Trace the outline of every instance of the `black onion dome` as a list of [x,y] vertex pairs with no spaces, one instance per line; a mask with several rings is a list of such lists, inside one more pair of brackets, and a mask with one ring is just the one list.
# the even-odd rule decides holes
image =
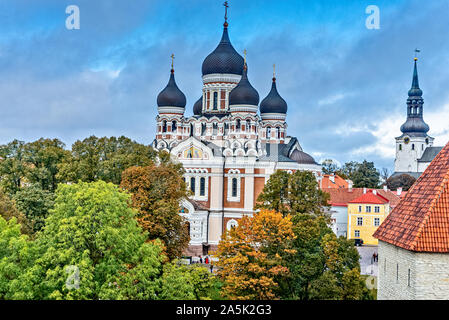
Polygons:
[[227,27],[225,25],[221,41],[217,47],[212,53],[207,56],[202,65],[202,72],[203,76],[210,74],[229,74],[242,75],[242,72],[244,64],[244,60],[241,55],[237,53],[237,52],[232,45],[229,38]]
[[241,79],[237,86],[230,92],[229,97],[229,105],[252,105],[257,106],[259,103],[259,95],[255,88],[251,85],[248,79],[247,74],[247,66],[245,65]]
[[157,105],[160,107],[168,106],[175,107],[180,107],[185,108],[186,104],[186,98],[184,94],[178,87],[175,80],[174,75],[174,71],[172,68],[169,81],[167,85],[159,94],[157,98]]
[[313,157],[306,153],[297,149],[293,151],[289,158],[295,161],[300,164],[316,164],[316,163]]
[[400,130],[405,134],[411,134],[411,135],[419,133],[426,134],[428,133],[430,129],[429,127],[424,121],[421,117],[409,117],[405,123],[401,126]]
[[193,111],[194,115],[201,115],[202,113],[202,107],[203,97],[200,97],[195,103],[193,107]]
[[260,107],[260,113],[277,113],[286,114],[288,109],[286,101],[280,96],[277,90],[276,83],[276,78],[273,78],[273,81],[271,90],[267,97],[261,102]]

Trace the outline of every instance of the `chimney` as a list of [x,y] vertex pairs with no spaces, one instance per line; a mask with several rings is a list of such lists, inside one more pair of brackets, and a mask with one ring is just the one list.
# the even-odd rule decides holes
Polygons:
[[332,183],[335,183],[335,175],[333,174],[331,174],[329,178]]
[[353,184],[352,180],[346,180],[347,183],[348,181],[348,188],[349,192],[352,192]]
[[365,188],[367,187],[363,188],[363,194],[366,194],[367,192],[367,188]]
[[400,196],[401,196],[402,192],[402,188],[398,188],[397,191],[397,195]]

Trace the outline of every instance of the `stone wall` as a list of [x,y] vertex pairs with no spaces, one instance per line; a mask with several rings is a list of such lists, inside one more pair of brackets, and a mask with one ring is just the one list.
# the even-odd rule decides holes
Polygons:
[[445,253],[422,253],[409,251],[379,240],[379,247],[378,252],[379,256],[378,273],[378,300],[414,300],[449,299],[449,254]]

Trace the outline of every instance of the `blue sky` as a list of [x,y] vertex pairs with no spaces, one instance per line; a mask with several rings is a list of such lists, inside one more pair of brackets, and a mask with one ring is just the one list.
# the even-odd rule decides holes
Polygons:
[[[444,0],[422,1],[418,0],[354,1],[317,0],[313,1],[287,0],[277,1],[231,0],[229,12],[230,36],[234,46],[240,52],[247,48],[250,80],[263,99],[271,87],[272,64],[277,63],[278,90],[289,105],[287,133],[298,138],[304,149],[318,160],[331,158],[341,162],[366,159],[375,162],[376,166],[392,168],[394,159],[394,138],[400,135],[399,127],[405,120],[407,92],[411,84],[414,50],[420,47],[419,74],[425,101],[425,120],[430,126],[437,145],[445,145],[449,139],[449,45],[449,2]],[[15,138],[30,141],[43,137],[58,137],[70,147],[75,140],[94,135],[100,136],[125,135],[147,145],[155,138],[156,96],[168,82],[171,52],[176,54],[175,64],[177,84],[187,96],[187,115],[192,114],[192,106],[201,94],[201,63],[217,45],[221,35],[224,11],[222,1],[202,0],[181,1],[169,0],[113,0],[0,0],[0,143],[5,143]],[[67,30],[65,26],[67,5],[78,5],[81,13],[81,30]],[[380,30],[368,30],[365,26],[367,5],[377,5],[380,9]]]

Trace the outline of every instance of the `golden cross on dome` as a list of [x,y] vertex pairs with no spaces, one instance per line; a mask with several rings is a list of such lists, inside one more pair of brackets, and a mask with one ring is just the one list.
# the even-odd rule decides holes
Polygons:
[[226,1],[224,2],[225,12],[225,21],[227,21],[227,12],[229,5],[228,6],[228,1]]
[[174,64],[175,55],[174,54],[170,54],[172,55],[170,56],[172,60],[171,63],[171,67],[173,70]]

